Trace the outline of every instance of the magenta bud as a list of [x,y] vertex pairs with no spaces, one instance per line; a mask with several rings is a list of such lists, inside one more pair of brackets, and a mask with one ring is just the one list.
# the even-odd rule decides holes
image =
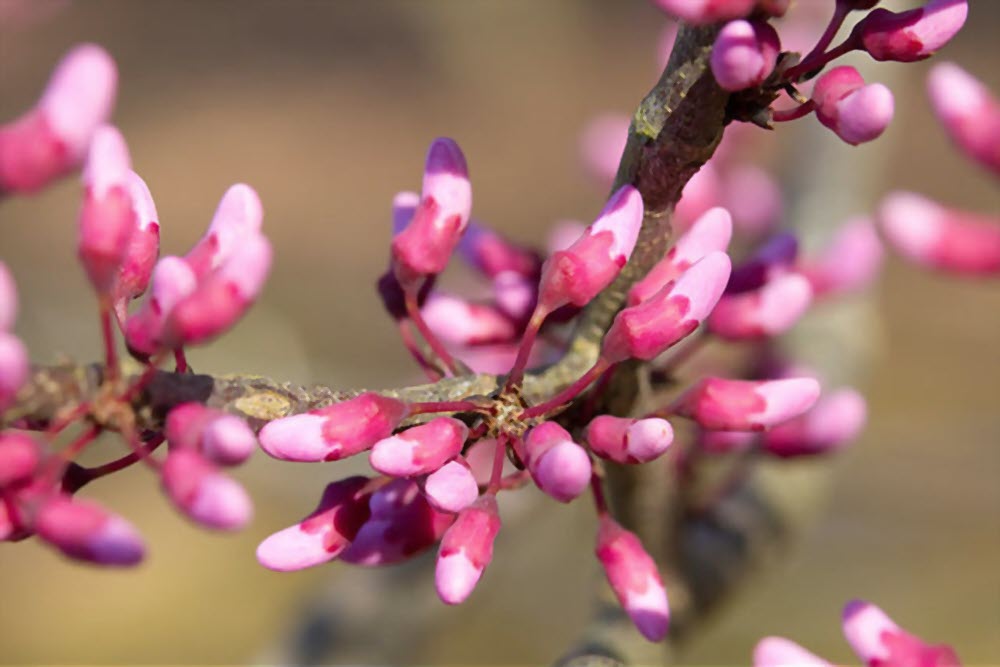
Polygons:
[[1000,103],[981,82],[953,63],[941,63],[932,68],[927,80],[927,88],[933,108],[954,143],[969,156],[995,173],[1000,175]]
[[114,299],[118,308],[121,321],[125,319],[127,302],[140,296],[146,290],[159,255],[159,232],[158,215],[150,192],[144,181],[134,172],[130,171],[125,182],[135,217],[136,228],[132,232],[124,253],[114,289]]
[[578,497],[588,486],[591,480],[592,470],[590,459],[585,450],[573,441],[569,433],[555,422],[544,422],[528,431],[524,441],[526,459],[525,463],[538,487],[548,495],[561,502],[566,503]]
[[803,414],[771,429],[763,436],[763,448],[771,454],[784,458],[821,454],[835,450],[856,438],[864,426],[867,413],[865,400],[859,393],[851,389],[842,389],[820,398],[814,406]]
[[262,227],[263,213],[262,204],[255,190],[247,184],[240,183],[230,186],[221,198],[209,227],[205,234],[185,256],[184,260],[189,264],[199,281],[227,262],[236,249],[244,245],[244,238],[258,236]]
[[167,495],[179,510],[198,524],[218,530],[238,530],[245,526],[252,518],[252,506],[249,496],[240,484],[218,471],[216,467],[195,450],[179,448],[169,452],[161,471],[162,482]]
[[891,120],[894,112],[894,104],[891,92],[881,84],[865,85],[863,78],[853,67],[841,66],[833,69],[819,77],[813,89],[812,99],[816,106],[816,114],[821,123],[833,131],[845,142],[855,145],[873,140],[882,134]]
[[780,49],[780,41],[776,31],[765,21],[734,20],[726,24],[716,37],[710,60],[711,68],[717,82],[723,89],[733,92],[757,86],[764,82],[774,69]]
[[16,320],[18,309],[18,296],[14,279],[6,265],[0,260],[0,332],[6,332],[12,330]]
[[842,621],[843,634],[854,651],[867,665],[918,665],[932,667],[961,667],[961,662],[952,648],[946,645],[930,645],[903,630],[883,611],[874,605],[860,600],[855,600],[848,603],[843,610]]
[[27,481],[35,472],[38,466],[41,454],[39,447],[35,440],[27,434],[15,432],[0,432],[0,488],[8,487],[21,482]]
[[688,23],[696,25],[705,25],[717,22],[744,17],[752,11],[757,0],[654,0],[655,4],[668,13]]
[[374,469],[384,474],[394,477],[412,477],[430,474],[461,453],[462,448],[469,432],[468,427],[461,421],[448,417],[438,417],[424,424],[412,427],[397,434],[381,440],[372,447],[369,460]]
[[151,280],[151,294],[138,310],[129,316],[125,322],[124,333],[129,350],[134,354],[147,357],[163,347],[162,341],[165,317],[171,313],[176,304],[195,290],[197,285],[197,279],[194,272],[186,261],[177,257],[167,256],[156,263]]
[[951,40],[964,24],[968,13],[968,0],[931,0],[922,7],[898,13],[883,9],[876,9],[866,16],[853,30],[864,49],[876,60],[884,61],[912,62],[927,58]]
[[707,321],[708,330],[724,339],[735,341],[760,339],[779,335],[789,330],[807,310],[812,300],[812,289],[808,279],[794,272],[777,276],[755,291],[724,295],[718,302]]
[[262,449],[273,457],[285,460],[307,462],[339,460],[367,450],[377,442],[389,436],[407,414],[406,403],[374,393],[365,393],[355,398],[305,413],[271,421],[262,428],[258,435]]
[[774,235],[759,247],[752,256],[733,269],[725,291],[726,295],[756,290],[762,287],[776,276],[784,273],[793,268],[798,255],[798,240],[794,233],[784,232]]
[[866,217],[851,218],[841,226],[819,256],[803,263],[801,270],[812,286],[814,295],[841,294],[860,291],[870,285],[876,278],[881,268],[884,252],[872,221]]
[[591,451],[599,457],[622,463],[645,463],[656,459],[666,451],[673,441],[673,429],[667,420],[656,418],[632,419],[601,415],[592,420],[587,428],[587,441]]
[[595,553],[605,572],[609,583],[619,602],[639,631],[648,641],[657,642],[665,638],[669,623],[669,608],[667,594],[654,561],[648,554],[635,534],[624,529],[606,514],[600,522]]
[[456,296],[435,292],[429,296],[422,310],[422,315],[429,328],[444,342],[459,346],[466,346],[510,342],[514,340],[519,333],[510,317],[491,305],[470,302]]
[[433,508],[443,512],[457,513],[469,506],[479,496],[479,488],[474,475],[468,465],[458,457],[428,475],[422,480],[421,484],[424,495]]
[[536,253],[513,243],[494,231],[473,221],[469,225],[458,246],[458,252],[469,265],[475,268],[488,278],[494,279],[503,274],[512,274],[526,278],[537,279],[542,261]]
[[834,667],[831,663],[813,654],[790,640],[779,637],[766,637],[758,642],[753,653],[753,667]]
[[56,495],[44,502],[35,518],[34,527],[39,537],[59,550],[69,558],[86,561],[101,565],[118,566],[130,566],[138,564],[144,556],[145,548],[142,538],[132,525],[125,520],[109,512],[94,502],[74,499],[64,495]]
[[485,495],[460,512],[456,521],[444,534],[438,554],[435,570],[435,586],[441,600],[450,605],[460,604],[470,595],[493,557],[493,544],[501,526],[501,522],[495,496]]
[[732,380],[714,377],[709,377],[700,381],[678,399],[677,414],[693,419],[708,430],[759,431],[770,428],[802,414],[814,405],[820,395],[820,385],[815,379],[806,377],[763,381]]
[[365,490],[369,483],[368,477],[356,476],[333,482],[327,486],[317,507],[311,514],[296,524],[266,538],[257,548],[257,559],[264,566],[275,571],[295,571],[327,562],[335,558],[349,546],[363,525],[370,518],[369,497]]
[[17,337],[12,334],[0,332],[0,409],[9,404],[28,377],[30,370],[30,365],[27,350],[23,343]]

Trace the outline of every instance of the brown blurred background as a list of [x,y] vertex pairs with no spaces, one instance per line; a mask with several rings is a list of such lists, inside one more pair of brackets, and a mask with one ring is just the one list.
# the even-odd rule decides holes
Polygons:
[[[277,248],[273,276],[262,300],[232,335],[191,355],[198,371],[257,372],[295,381],[376,388],[416,378],[370,287],[386,263],[389,200],[395,191],[418,186],[424,150],[432,138],[445,133],[460,140],[472,167],[476,215],[523,241],[541,242],[547,225],[560,218],[591,219],[603,192],[584,176],[577,159],[577,136],[589,117],[605,111],[628,112],[657,76],[655,48],[664,18],[643,0],[367,0],[171,0],[0,1],[0,119],[11,119],[34,102],[53,64],[73,43],[98,41],[117,59],[122,77],[115,120],[129,140],[135,166],[150,185],[159,209],[165,254],[182,252],[201,235],[225,187],[239,180],[254,185],[266,206],[265,228]],[[239,536],[218,536],[194,528],[170,510],[147,471],[136,469],[88,489],[144,529],[152,558],[134,573],[105,572],[69,563],[33,542],[0,546],[0,663],[218,664],[269,661],[272,647],[325,598],[384,625],[385,642],[357,648],[349,635],[322,637],[358,664],[385,660],[429,664],[546,664],[567,647],[586,618],[593,574],[590,506],[552,507],[530,492],[511,509],[518,519],[498,543],[496,560],[470,603],[452,610],[435,603],[428,585],[394,596],[410,578],[432,576],[418,565],[389,575],[334,565],[288,576],[257,567],[252,552],[258,540],[311,509],[320,488],[344,466],[295,466],[260,457],[237,473],[256,498],[257,519]],[[839,633],[839,607],[852,596],[871,598],[915,633],[954,644],[968,665],[1000,662],[1000,286],[933,276],[891,259],[877,291],[877,326],[859,333],[874,353],[865,373],[872,420],[863,440],[834,464],[827,504],[799,547],[724,610],[683,658],[689,664],[745,664],[759,636],[783,633],[833,660],[851,660]],[[94,359],[99,348],[93,300],[73,259],[78,184],[69,179],[38,196],[0,202],[0,255],[18,279],[23,305],[18,328],[37,360]],[[898,116],[882,141],[853,150],[823,132],[781,128],[787,160],[837,154],[830,167],[874,161],[884,165],[860,187],[840,192],[838,206],[849,213],[869,211],[879,194],[901,186],[969,208],[1000,212],[998,184],[954,152],[928,111],[921,85],[928,64],[871,66],[866,72],[892,78]],[[1000,92],[1000,2],[973,0],[968,26],[940,57],[958,61]],[[426,628],[390,650],[400,613],[426,619]],[[848,364],[849,351],[832,349],[828,362]],[[832,5],[828,0],[798,0],[803,10]]]

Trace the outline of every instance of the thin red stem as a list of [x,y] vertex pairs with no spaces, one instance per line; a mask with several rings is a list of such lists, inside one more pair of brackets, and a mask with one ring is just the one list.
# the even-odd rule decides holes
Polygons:
[[144,445],[132,427],[122,429],[121,434],[131,449],[138,459],[155,471],[159,472],[162,464],[151,456],[151,451]]
[[184,350],[181,348],[177,348],[173,351],[175,362],[175,373],[185,373],[188,371],[189,367]]
[[802,63],[806,63],[820,56],[829,46],[840,29],[850,10],[844,3],[837,1],[834,13],[824,32],[812,50],[803,58]]
[[452,375],[458,375],[457,365],[454,359],[434,333],[428,327],[421,314],[417,300],[417,290],[406,290],[405,295],[405,301],[408,315],[416,328],[438,358]]
[[540,303],[533,313],[526,327],[517,356],[509,374],[506,384],[506,391],[519,386],[523,380],[524,373],[533,347],[539,331],[549,313],[541,308]]
[[442,401],[440,402],[433,402],[413,403],[409,404],[409,415],[444,412],[481,412],[485,410],[485,407],[472,401]]
[[814,111],[816,106],[812,99],[793,108],[781,110],[773,110],[771,117],[772,122],[789,122],[803,117]]
[[822,69],[825,65],[834,60],[857,48],[857,42],[853,35],[847,38],[844,42],[828,52],[811,59],[807,59],[795,66],[787,70],[784,74],[785,78],[789,81],[797,81],[803,76],[812,72]]
[[106,297],[102,297],[100,301],[100,314],[101,328],[105,355],[106,375],[109,380],[116,380],[119,376],[120,369],[117,354],[113,322],[114,312],[109,301]]
[[528,419],[541,416],[566,404],[581,393],[605,371],[611,366],[603,357],[598,359],[594,366],[571,385],[548,400],[544,402],[528,408],[520,414],[521,419]]
[[523,487],[529,483],[531,479],[530,474],[527,470],[519,470],[502,478],[500,486],[500,490],[515,490]]
[[710,335],[707,329],[702,328],[689,338],[687,342],[679,349],[660,367],[656,370],[668,377],[672,376],[680,366],[687,362],[700,351],[701,351],[710,339]]
[[487,494],[491,494],[495,495],[501,487],[503,466],[506,455],[506,445],[509,437],[503,434],[497,439],[490,480],[487,489]]
[[410,328],[408,319],[400,319],[398,322],[399,331],[403,344],[431,382],[436,382],[443,377],[443,373],[430,362],[421,352]]
[[44,436],[51,437],[57,435],[72,423],[90,411],[90,404],[85,402],[75,406],[66,414],[58,417],[45,429]]
[[600,518],[608,515],[608,509],[604,493],[602,479],[597,472],[593,472],[590,481],[591,492],[597,513]]
[[119,458],[98,466],[87,468],[82,468],[78,471],[72,491],[78,490],[87,484],[101,478],[127,468],[131,466],[143,458],[147,457],[159,447],[165,440],[162,436],[158,436],[142,446],[142,453],[134,451]]

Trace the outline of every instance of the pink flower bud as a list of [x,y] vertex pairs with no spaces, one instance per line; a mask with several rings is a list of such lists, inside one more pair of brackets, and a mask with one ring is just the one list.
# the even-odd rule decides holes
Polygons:
[[744,17],[752,11],[756,0],[654,0],[655,4],[668,13],[686,22],[697,25],[705,25],[716,22]]
[[722,296],[706,322],[711,332],[725,339],[734,341],[759,339],[779,335],[789,330],[807,310],[812,300],[812,289],[808,280],[800,274],[791,273],[777,276],[758,290]]
[[146,291],[159,254],[159,232],[158,215],[150,192],[144,181],[134,172],[129,172],[126,183],[135,218],[136,226],[131,235],[123,256],[114,291],[114,298],[119,309],[120,320],[124,320],[126,315],[125,306],[128,301],[136,298]]
[[455,522],[444,534],[438,554],[435,571],[435,584],[437,592],[442,601],[450,605],[460,604],[470,595],[493,556],[493,544],[501,526],[501,522],[495,496],[487,495],[480,497],[471,505],[462,511]]
[[389,436],[407,414],[408,408],[403,402],[374,393],[364,393],[352,399],[300,414],[271,421],[260,430],[258,436],[262,449],[273,457],[284,460],[305,462],[330,461],[346,458],[367,450],[377,442]]
[[538,290],[538,283],[537,278],[533,279],[527,278],[513,271],[507,271],[497,275],[492,282],[493,299],[500,311],[508,317],[518,322],[524,322],[528,320],[537,302]]
[[763,381],[732,380],[714,377],[709,377],[698,382],[679,399],[677,414],[694,419],[704,428],[714,430],[759,431],[778,425],[803,413],[814,405],[820,394],[820,385],[814,378],[797,378]]
[[673,441],[673,430],[668,421],[659,418],[631,419],[602,415],[591,421],[587,428],[587,441],[592,452],[598,456],[621,463],[644,463],[654,460],[663,454]]
[[0,332],[0,409],[4,408],[14,397],[29,375],[30,369],[27,350],[23,343],[18,338],[12,334]]
[[171,313],[176,304],[195,290],[197,285],[197,277],[187,262],[181,258],[168,256],[156,263],[151,280],[151,294],[138,310],[126,320],[124,333],[129,350],[140,357],[151,355],[161,348],[161,340],[166,317]]
[[880,84],[865,85],[862,77],[853,67],[841,66],[833,69],[819,77],[813,89],[812,99],[816,106],[816,114],[821,123],[833,131],[845,142],[854,145],[870,141],[881,135],[891,121],[894,111],[892,91]]
[[785,458],[826,453],[848,443],[857,437],[864,426],[867,412],[864,398],[853,389],[842,389],[820,398],[812,408],[803,414],[771,429],[763,437],[764,449],[772,454]]
[[833,667],[831,663],[811,653],[792,641],[779,637],[766,637],[758,642],[753,653],[753,667]]
[[369,494],[363,493],[369,482],[367,477],[355,476],[332,483],[327,486],[317,507],[311,514],[297,524],[269,536],[257,548],[257,560],[264,566],[275,571],[295,571],[327,562],[335,558],[349,546],[365,522],[370,519]]
[[968,0],[930,0],[924,7],[897,13],[884,9],[875,9],[855,26],[854,32],[864,49],[876,60],[885,61],[911,62],[927,58],[950,41],[964,24],[968,13]]
[[510,273],[523,277],[537,279],[542,261],[536,253],[511,242],[492,230],[473,221],[469,225],[458,246],[458,251],[468,264],[481,272],[490,279],[494,279],[503,274]]
[[209,408],[199,403],[186,403],[173,408],[167,416],[165,431],[169,446],[173,448],[187,448],[197,450],[210,461],[219,465],[232,466],[244,462],[253,452],[256,446],[256,440],[253,432],[243,419],[216,409]]
[[518,333],[511,319],[494,307],[485,304],[471,303],[458,297],[438,292],[429,297],[422,311],[424,319],[428,326],[443,342],[461,346],[487,344],[513,341]]
[[102,48],[90,43],[73,48],[57,65],[37,106],[17,120],[0,127],[0,191],[32,192],[79,165],[86,154],[95,130],[110,118],[117,84],[117,72],[114,62]]
[[141,537],[132,525],[123,519],[110,513],[94,502],[74,499],[64,495],[57,495],[47,500],[40,508],[34,522],[34,528],[40,538],[59,549],[67,557],[101,565],[130,566],[138,564],[144,556],[145,548]]
[[7,266],[0,260],[0,332],[6,332],[12,330],[16,320],[18,309],[18,299],[16,287],[14,280]]
[[543,265],[539,291],[539,303],[547,313],[569,303],[582,307],[611,283],[625,265],[635,245],[644,214],[641,194],[633,187],[627,184],[612,195],[598,218],[574,244],[565,250],[555,252]]
[[36,472],[40,458],[40,453],[38,445],[34,439],[26,434],[14,432],[0,432],[0,488],[8,487],[27,480]]
[[79,221],[78,255],[94,288],[101,294],[109,294],[122,267],[130,239],[137,226],[128,184],[130,179],[130,160],[126,144],[119,131],[111,126],[102,126],[94,134],[83,175],[86,190]]
[[843,634],[858,657],[870,665],[919,665],[929,667],[961,667],[961,663],[951,647],[944,645],[931,646],[903,630],[875,605],[856,599],[846,605],[843,612]]
[[219,472],[217,468],[195,450],[187,449],[174,449],[168,454],[161,471],[164,489],[177,508],[194,521],[206,527],[222,530],[237,530],[245,526],[252,518],[252,504],[246,492],[240,484]]
[[723,205],[732,215],[733,226],[740,232],[755,236],[765,233],[782,219],[784,205],[782,191],[776,179],[766,170],[752,164],[742,164],[729,167],[724,174],[721,193]]
[[994,275],[1000,272],[1000,227],[996,220],[970,213],[946,208],[920,195],[904,192],[894,192],[883,199],[878,212],[879,222],[889,242],[907,258],[923,266],[963,275]]
[[474,475],[468,465],[458,459],[449,462],[423,479],[421,484],[424,495],[433,508],[443,512],[457,513],[469,506],[479,496],[479,488]]
[[734,20],[726,24],[719,33],[714,44],[710,61],[712,72],[720,86],[727,91],[738,91],[757,86],[764,82],[774,69],[780,49],[780,41],[776,31],[765,21]]
[[616,176],[619,164],[627,142],[630,120],[629,116],[622,114],[603,114],[591,120],[584,129],[580,141],[580,154],[584,167],[600,182],[610,184]]
[[734,294],[760,289],[772,279],[789,271],[793,266],[798,254],[798,240],[792,232],[784,232],[775,235],[757,249],[752,256],[743,262],[732,271],[725,293]]
[[801,269],[812,285],[814,295],[839,294],[860,291],[872,283],[877,276],[882,264],[884,254],[872,221],[866,217],[856,217],[844,223],[818,257],[803,263]]
[[438,469],[459,454],[469,433],[468,427],[461,421],[448,417],[438,417],[424,424],[412,427],[397,434],[381,440],[373,446],[370,455],[370,463],[375,470],[393,477],[412,477],[428,474]]
[[525,462],[535,482],[541,490],[558,501],[566,503],[580,495],[589,485],[592,473],[591,461],[585,450],[574,442],[569,433],[555,422],[545,422],[529,430],[524,440],[526,458]]
[[928,91],[933,108],[954,143],[968,155],[994,172],[1000,175],[1000,103],[981,82],[953,63],[941,63],[932,68],[927,80]]
[[632,287],[628,296],[628,305],[633,306],[647,300],[681,275],[692,265],[711,252],[727,250],[732,234],[732,218],[726,209],[715,207],[706,212],[681,236],[663,259],[655,265],[646,276]]
[[687,336],[709,315],[724,291],[730,272],[730,260],[724,252],[712,252],[693,265],[674,284],[669,284],[644,302],[621,311],[616,317],[603,342],[602,357],[612,363],[631,358],[651,360]]
[[669,609],[667,595],[655,563],[643,547],[637,536],[623,528],[608,516],[604,516],[601,520],[597,536],[596,555],[604,570],[609,583],[619,602],[639,631],[648,641],[657,642],[665,638],[669,622]]
[[449,138],[439,138],[432,143],[427,155],[421,200],[406,228],[393,238],[392,251],[394,271],[401,284],[407,285],[427,276],[437,274],[443,271],[469,221],[472,197],[465,158],[457,144]]
[[422,552],[437,542],[456,519],[453,514],[438,512],[429,504],[416,483],[410,480],[398,479],[387,484],[371,495],[369,502],[371,517],[359,530],[350,546],[341,553],[340,560],[363,566],[378,566],[389,565],[404,561]]
[[225,264],[237,249],[243,245],[246,238],[258,236],[262,227],[263,211],[260,200],[254,189],[245,184],[239,183],[233,185],[225,192],[218,205],[210,225],[206,233],[184,257],[200,281],[214,270]]
[[679,232],[685,232],[699,218],[711,209],[722,205],[723,187],[719,170],[712,160],[692,176],[684,187],[681,198],[674,211],[674,228]]

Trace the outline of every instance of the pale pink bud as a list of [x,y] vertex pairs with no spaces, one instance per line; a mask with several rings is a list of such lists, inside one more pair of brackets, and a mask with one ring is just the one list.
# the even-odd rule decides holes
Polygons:
[[814,405],[820,394],[820,385],[814,378],[796,378],[762,381],[732,380],[714,377],[701,379],[680,398],[677,414],[694,419],[704,428],[714,430],[759,431],[778,425],[803,413]]
[[495,496],[486,495],[479,498],[471,505],[462,511],[455,522],[444,534],[438,554],[435,571],[435,584],[437,592],[442,601],[450,605],[460,604],[470,595],[493,556],[493,544],[501,526],[501,522]]
[[605,572],[609,583],[619,602],[639,631],[648,641],[660,642],[666,636],[669,623],[669,608],[666,591],[654,561],[645,550],[635,534],[626,530],[609,517],[603,516],[600,523],[595,553]]
[[199,403],[186,403],[173,408],[168,414],[165,427],[165,434],[171,448],[184,447],[198,450],[210,461],[219,465],[230,466],[244,462],[253,452],[256,446],[256,440],[252,430],[243,419],[216,409],[209,408]]
[[584,166],[597,180],[610,184],[616,176],[621,158],[627,142],[630,120],[628,116],[623,114],[603,114],[590,121],[585,127],[580,140],[580,154]]
[[537,279],[541,263],[539,256],[534,252],[515,244],[494,231],[473,221],[469,225],[458,246],[457,250],[466,262],[489,278],[494,279],[503,274],[510,274]]
[[151,355],[162,347],[161,340],[165,319],[172,311],[176,304],[195,290],[197,285],[197,277],[187,262],[179,257],[168,256],[156,263],[151,280],[151,294],[138,310],[127,318],[125,325],[125,337],[129,350],[134,354],[141,356]]
[[721,21],[744,17],[752,11],[756,0],[653,0],[661,9],[686,22],[697,25],[705,25]]
[[726,295],[721,298],[707,320],[709,330],[722,338],[735,341],[757,339],[780,335],[791,329],[808,308],[812,300],[812,289],[808,280],[800,274],[788,273],[776,277],[757,290]]
[[841,66],[833,69],[819,77],[813,89],[812,99],[816,106],[816,114],[821,123],[832,130],[845,142],[855,145],[873,140],[882,134],[891,120],[894,112],[894,104],[891,90],[880,84],[865,85],[863,78],[853,67]]
[[875,60],[884,61],[910,62],[925,59],[949,42],[964,24],[968,13],[968,0],[931,0],[922,7],[899,13],[880,8],[873,11],[857,24],[854,31],[862,46]]
[[923,667],[961,667],[961,663],[952,648],[946,645],[930,645],[903,630],[878,607],[860,600],[848,602],[843,611],[842,624],[844,636],[856,654],[868,665],[919,665]]
[[573,245],[555,253],[543,264],[539,290],[539,303],[548,313],[568,303],[582,307],[611,283],[625,265],[634,248],[642,222],[644,213],[641,194],[633,186],[627,185],[619,189],[608,201],[598,218]]
[[26,434],[15,432],[0,432],[0,489],[29,479],[37,469],[41,454],[37,443],[32,437]]
[[558,501],[566,503],[580,495],[588,486],[591,480],[592,470],[590,459],[585,450],[573,441],[569,433],[555,422],[545,422],[529,430],[524,440],[527,467],[536,483],[541,490]]
[[0,191],[29,192],[36,190],[79,165],[86,154],[95,130],[110,118],[117,84],[117,70],[111,57],[100,47],[90,44],[74,47],[57,65],[41,98],[35,108],[18,119],[0,128]]
[[721,178],[718,168],[710,161],[691,177],[682,191],[681,198],[674,211],[674,228],[679,232],[684,232],[698,219],[713,207],[722,206],[723,187]]
[[436,292],[429,297],[422,310],[422,315],[429,328],[444,342],[461,346],[487,344],[512,341],[518,333],[512,320],[496,308],[487,304],[471,303],[456,296]]
[[18,297],[15,283],[13,277],[5,264],[0,260],[0,332],[10,331],[14,326],[16,320],[18,309]]
[[953,141],[968,155],[996,173],[1000,174],[1000,103],[981,82],[953,63],[941,63],[932,68],[927,80],[928,91],[933,108]]
[[600,457],[622,463],[644,463],[656,459],[666,451],[673,441],[673,430],[668,421],[659,418],[631,419],[603,415],[597,417],[589,423],[586,433],[587,441],[591,451]]
[[23,343],[17,337],[12,334],[0,332],[0,409],[6,406],[15,395],[26,380],[30,371],[30,367],[27,350]]
[[785,458],[829,452],[855,439],[864,426],[867,413],[865,400],[859,393],[851,389],[842,389],[820,398],[814,406],[803,414],[771,429],[763,437],[764,449],[770,453]]
[[407,406],[403,402],[374,393],[365,393],[355,398],[302,414],[274,420],[265,425],[258,435],[262,449],[273,457],[284,460],[308,462],[340,460],[367,450],[377,442],[389,436],[407,414]]
[[327,562],[337,557],[348,547],[362,526],[371,516],[368,494],[363,493],[369,482],[367,477],[355,476],[332,483],[327,486],[316,509],[300,522],[268,537],[258,547],[256,553],[258,561],[267,568],[278,571],[295,571]]
[[195,450],[178,448],[170,451],[161,470],[162,482],[168,496],[179,510],[194,521],[206,527],[222,530],[237,530],[245,526],[252,518],[252,506],[249,496],[240,484],[218,471],[216,467]]
[[404,561],[422,552],[440,540],[442,536],[455,519],[453,514],[436,511],[427,501],[414,481],[397,478],[371,495],[369,502],[371,517],[359,530],[350,546],[341,553],[340,560],[363,566],[384,566]]
[[680,237],[665,257],[656,264],[645,277],[632,287],[628,296],[628,306],[636,305],[650,298],[668,284],[675,280],[691,266],[709,253],[727,250],[732,234],[732,218],[727,210],[717,207],[707,211]]
[[764,82],[774,69],[780,49],[780,41],[774,28],[764,21],[735,20],[726,24],[716,38],[710,59],[711,68],[716,80],[722,88],[728,91],[738,91],[759,85]]
[[884,253],[872,221],[866,217],[857,217],[849,220],[841,226],[819,256],[803,263],[801,270],[811,283],[814,295],[837,294],[860,291],[872,283],[877,276],[881,267]]
[[813,654],[790,640],[779,637],[766,637],[758,642],[753,653],[753,667],[833,667],[831,663]]
[[40,538],[57,548],[68,557],[101,565],[122,566],[136,565],[142,560],[145,550],[142,538],[131,524],[91,501],[75,500],[65,495],[57,495],[47,500],[40,508],[34,522],[34,528]]
[[723,204],[732,216],[733,225],[738,231],[755,236],[765,233],[782,219],[784,205],[782,191],[776,179],[766,170],[752,164],[740,164],[728,168],[723,176],[721,196]]
[[997,220],[971,213],[946,208],[933,201],[913,193],[895,192],[887,196],[880,205],[878,215],[882,229],[890,243],[907,258],[921,265],[957,274],[974,275],[994,275],[1000,272],[1000,225]]
[[423,492],[429,503],[438,511],[457,513],[475,501],[479,494],[479,488],[474,475],[468,466],[458,458],[447,463],[423,479],[421,483]]
[[131,236],[136,228],[136,219],[128,184],[131,174],[129,153],[123,137],[116,128],[106,125],[98,129],[94,135],[83,174],[83,179],[86,189],[79,221],[77,253],[93,286],[100,294],[109,294],[121,269]]
[[520,274],[512,271],[497,274],[492,283],[493,298],[497,306],[504,314],[518,322],[527,321],[537,302],[538,288],[538,279],[527,278]]
[[136,298],[146,291],[159,254],[159,232],[158,215],[150,192],[144,181],[134,172],[129,171],[126,183],[135,218],[136,226],[131,235],[123,256],[114,291],[114,297],[120,312],[120,319],[125,320],[125,306],[129,300]]
[[402,285],[411,284],[424,277],[442,272],[468,223],[471,210],[472,196],[465,158],[456,142],[447,138],[439,138],[432,143],[427,155],[421,200],[406,228],[392,239],[392,253],[394,272]]
[[258,236],[262,227],[263,211],[259,197],[253,188],[243,183],[231,185],[221,198],[209,227],[205,234],[184,257],[200,281],[211,272],[226,263],[234,252],[243,245],[246,238]]
[[709,315],[723,293],[731,270],[730,260],[724,252],[711,252],[691,267],[674,283],[669,284],[644,302],[623,310],[617,315],[602,344],[602,357],[609,362],[617,362],[630,358],[651,360],[687,336]]
[[448,417],[438,417],[424,424],[418,425],[379,441],[372,448],[369,460],[374,469],[384,474],[394,477],[413,477],[428,474],[438,469],[461,452],[469,431],[467,426],[459,420]]

